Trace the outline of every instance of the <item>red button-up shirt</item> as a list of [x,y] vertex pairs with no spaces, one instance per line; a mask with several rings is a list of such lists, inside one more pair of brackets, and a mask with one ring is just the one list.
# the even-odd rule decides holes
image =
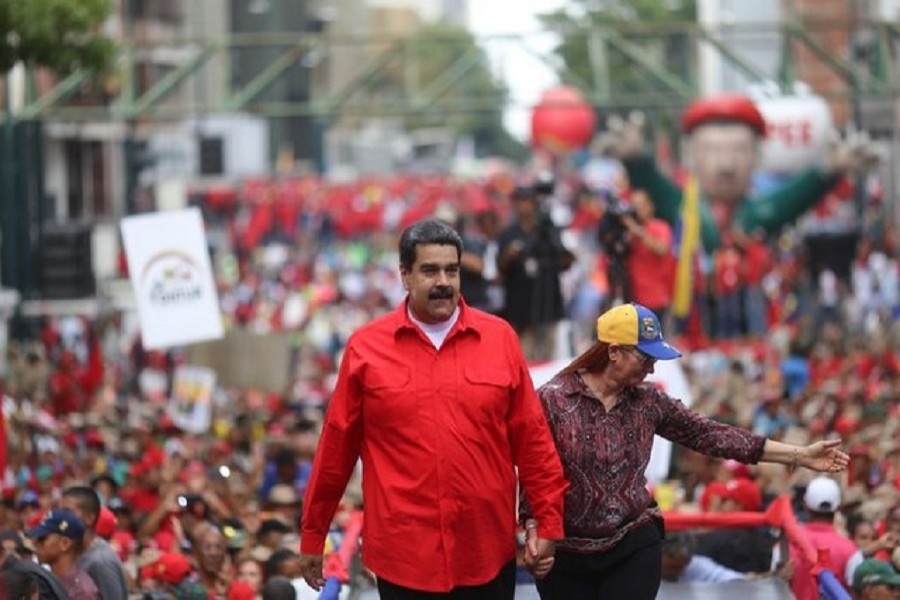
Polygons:
[[395,584],[425,591],[446,591],[461,585],[479,585],[491,580],[515,554],[516,472],[540,524],[540,536],[551,539],[562,538],[563,499],[567,486],[556,450],[515,333],[506,322],[460,303],[460,316],[438,351],[408,316],[406,304],[361,328],[348,341],[316,454],[304,502],[300,551],[310,554],[320,554],[336,508],[359,456],[362,460],[365,517],[363,531],[363,560],[374,573]]

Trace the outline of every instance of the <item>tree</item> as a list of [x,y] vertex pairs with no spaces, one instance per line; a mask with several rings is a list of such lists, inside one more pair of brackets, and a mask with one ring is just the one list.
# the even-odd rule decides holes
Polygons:
[[[436,24],[423,27],[407,42],[411,57],[417,66],[420,90],[427,90],[437,85],[435,96],[428,99],[422,110],[407,115],[404,119],[407,129],[438,126],[447,128],[460,135],[469,135],[475,141],[476,153],[480,156],[502,156],[512,159],[522,159],[527,152],[524,146],[503,127],[503,112],[508,102],[509,93],[504,83],[493,76],[487,56],[472,35],[464,29],[446,24]],[[389,72],[387,86],[399,94],[404,86],[404,75],[402,67]],[[451,73],[455,73],[459,76],[454,81]]]
[[4,73],[20,62],[30,67],[45,67],[61,75],[65,75],[79,69],[102,73],[111,65],[116,46],[104,33],[102,28],[113,8],[112,0],[0,0],[0,60],[0,72]]
[[[0,74],[8,73],[16,64],[22,64],[28,69],[47,68],[61,78],[81,68],[100,77],[111,66],[115,51],[114,43],[104,35],[103,27],[113,7],[113,0],[0,0]],[[3,133],[0,139],[0,285],[16,289],[28,298],[33,290],[32,247],[32,215],[36,212],[38,247],[41,240],[42,223],[40,209],[44,200],[43,175],[39,169],[43,158],[41,121],[32,119],[15,119],[7,102]],[[11,98],[10,85],[6,85],[7,99]]]
[[[658,24],[667,22],[696,20],[696,0],[570,0],[565,8],[540,16],[545,27],[562,33],[562,42],[553,50],[562,60],[567,69],[585,81],[594,81],[591,61],[590,36],[593,28],[607,27],[613,30],[620,24]],[[688,69],[692,62],[688,54],[690,45],[684,33],[659,34],[650,32],[626,37],[637,45],[642,53],[654,62],[685,80],[689,77]],[[635,63],[613,44],[607,44],[608,90],[600,90],[610,95],[666,91],[665,87],[641,69],[635,67]]]

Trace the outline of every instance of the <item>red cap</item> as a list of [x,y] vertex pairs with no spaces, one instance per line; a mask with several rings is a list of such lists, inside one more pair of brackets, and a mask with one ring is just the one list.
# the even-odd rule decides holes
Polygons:
[[254,600],[257,596],[257,592],[249,582],[241,580],[234,580],[229,587],[227,594],[227,600]]
[[179,553],[169,552],[161,555],[153,562],[148,565],[142,570],[141,575],[146,578],[154,579],[172,585],[177,585],[183,581],[192,570],[191,564],[187,557]]
[[716,121],[734,121],[746,124],[758,134],[762,136],[766,135],[766,124],[763,116],[752,100],[741,94],[721,94],[696,100],[689,105],[683,113],[681,122],[682,130],[686,133],[690,133],[697,127],[705,123]]
[[103,435],[98,431],[93,429],[86,432],[84,440],[87,447],[102,449],[105,447],[105,441]]
[[707,486],[700,501],[701,509],[707,511],[713,496],[734,501],[745,511],[758,511],[762,504],[762,497],[759,488],[752,480],[740,478],[725,482],[714,481]]
[[724,483],[720,481],[712,481],[707,484],[699,501],[699,504],[702,512],[708,512],[713,497],[719,497],[722,495],[724,488]]
[[732,475],[735,478],[753,479],[752,473],[747,465],[731,459],[727,459],[723,463],[725,467]]
[[95,526],[95,530],[98,535],[104,539],[109,540],[115,531],[118,523],[117,518],[111,510],[105,506],[101,506]]
[[719,494],[721,498],[732,500],[741,506],[744,511],[755,511],[759,510],[762,504],[762,498],[761,493],[757,485],[753,481],[746,479],[735,479],[725,483],[723,492]]

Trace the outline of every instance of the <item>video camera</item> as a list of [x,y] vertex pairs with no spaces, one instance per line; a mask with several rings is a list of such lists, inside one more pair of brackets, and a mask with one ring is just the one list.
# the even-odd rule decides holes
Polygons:
[[534,191],[537,196],[552,196],[555,190],[555,179],[553,173],[549,171],[541,171],[537,173],[533,186]]
[[605,202],[605,211],[599,225],[598,234],[599,241],[604,251],[613,258],[623,258],[628,254],[630,243],[627,234],[628,230],[625,224],[625,217],[636,218],[636,212],[630,204],[624,201],[611,191],[607,191],[599,193]]

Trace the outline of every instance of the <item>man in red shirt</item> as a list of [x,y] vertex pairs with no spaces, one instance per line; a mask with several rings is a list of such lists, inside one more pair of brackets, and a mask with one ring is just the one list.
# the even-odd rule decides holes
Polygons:
[[748,236],[738,233],[738,242],[742,246],[744,258],[744,300],[747,335],[757,338],[762,338],[766,333],[768,328],[767,319],[767,301],[763,283],[765,277],[771,269],[773,263],[771,255],[767,247],[764,232],[760,229],[756,229]]
[[630,201],[636,216],[624,216],[623,221],[630,234],[630,242],[626,265],[630,282],[631,298],[626,299],[645,306],[655,313],[660,322],[665,323],[672,297],[675,260],[672,253],[673,233],[668,223],[654,216],[654,205],[648,193],[641,189],[633,189],[630,195]]
[[302,575],[315,590],[324,586],[322,550],[336,509],[358,459],[362,458],[362,483],[365,506],[363,561],[377,575],[380,598],[460,598],[510,600],[514,597],[516,540],[516,474],[540,524],[527,553],[536,564],[547,565],[555,550],[554,540],[563,538],[562,511],[567,483],[514,330],[503,320],[468,306],[460,296],[461,237],[448,225],[435,219],[412,224],[400,238],[400,274],[408,297],[396,310],[360,328],[348,340],[314,460],[304,503],[301,534]]
[[[803,526],[806,536],[815,550],[828,550],[832,569],[844,588],[850,590],[845,578],[847,561],[859,550],[854,543],[836,528],[834,524],[835,516],[841,505],[841,489],[839,484],[829,477],[819,476],[809,482],[804,495],[804,503],[808,512],[809,520]],[[794,575],[791,582],[792,591],[799,600],[813,600],[819,598],[818,584],[811,572],[811,566],[794,546],[790,546],[791,558],[795,566]]]

